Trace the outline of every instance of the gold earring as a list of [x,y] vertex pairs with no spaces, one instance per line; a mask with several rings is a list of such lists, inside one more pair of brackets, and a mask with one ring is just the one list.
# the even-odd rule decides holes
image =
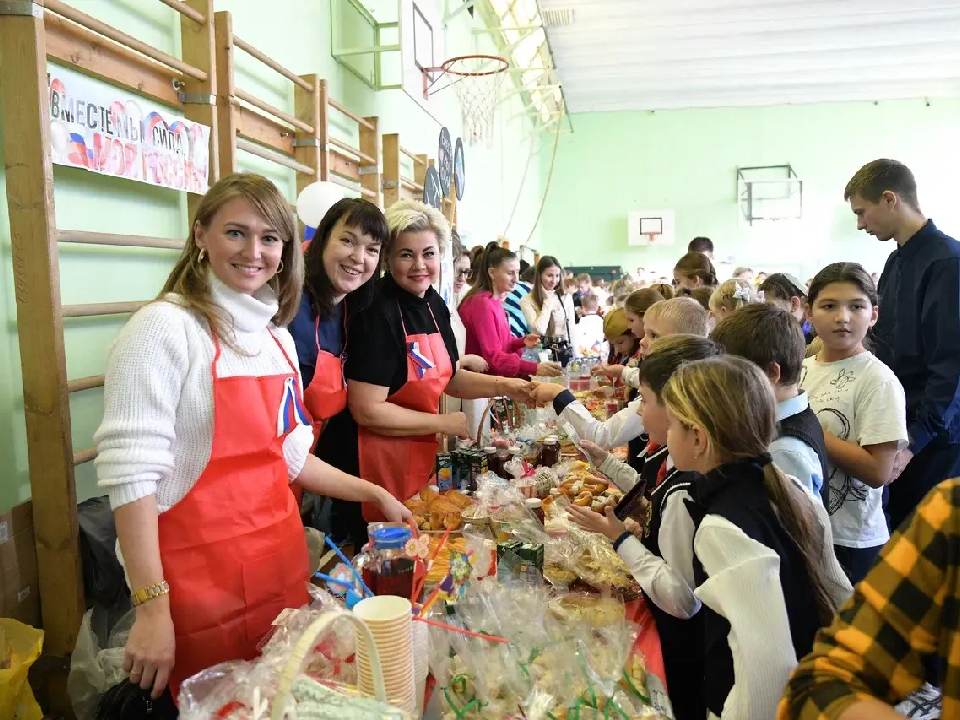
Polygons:
[[206,254],[206,250],[204,249],[200,249],[197,259],[198,263],[202,263],[204,261]]
[[282,273],[284,266],[283,261],[281,260],[278,266],[277,270],[277,274]]

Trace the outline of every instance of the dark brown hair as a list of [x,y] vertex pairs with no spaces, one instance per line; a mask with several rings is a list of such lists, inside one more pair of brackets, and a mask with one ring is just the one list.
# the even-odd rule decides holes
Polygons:
[[723,350],[726,354],[745,358],[758,365],[766,375],[771,365],[775,363],[780,367],[780,384],[793,385],[799,382],[806,347],[802,329],[793,316],[787,311],[772,305],[753,303],[741,308],[719,323],[710,336]]
[[516,254],[510,250],[502,247],[495,241],[491,241],[485,248],[481,256],[478,268],[474,277],[473,286],[464,299],[480,292],[493,292],[492,280],[489,273],[490,269],[498,267],[505,262],[516,259]]
[[564,292],[563,285],[563,269],[559,262],[555,257],[546,255],[542,257],[536,265],[531,294],[534,307],[539,312],[542,308],[544,299],[541,284],[542,274],[546,271],[555,267],[560,270],[560,281],[556,286],[555,291],[561,298],[561,303]]
[[688,245],[688,252],[713,253],[714,251],[714,246],[712,242],[708,237],[699,236],[692,239]]
[[775,299],[783,301],[789,301],[793,297],[798,297],[804,299],[807,295],[802,288],[798,287],[784,273],[775,273],[766,277],[760,285],[758,289],[762,293],[764,301],[768,302]]
[[701,336],[689,334],[674,334],[656,340],[651,346],[649,352],[639,367],[639,382],[648,385],[659,399],[665,386],[675,371],[685,363],[716,356],[721,353],[720,347],[711,339]]
[[688,295],[699,303],[705,310],[710,311],[710,300],[715,288],[709,285],[707,286],[699,286],[687,291]]
[[[305,275],[304,289],[313,310],[320,319],[330,319],[334,308],[333,298],[336,292],[323,265],[323,254],[332,238],[334,228],[342,220],[345,228],[351,228],[371,238],[381,248],[388,242],[389,232],[384,215],[377,206],[363,199],[346,198],[338,201],[329,209],[320,222],[312,239],[304,252]],[[378,265],[371,279],[350,294],[350,300],[347,307],[351,314],[365,307],[372,297],[375,284],[380,277],[382,265]]]
[[834,283],[849,283],[858,287],[866,296],[874,307],[878,305],[878,295],[875,283],[869,273],[859,263],[845,262],[839,262],[828,265],[819,271],[813,280],[808,291],[808,304],[813,305],[818,295],[828,285]]
[[[671,415],[688,427],[697,426],[703,428],[710,447],[721,464],[765,455],[776,433],[776,413],[774,396],[769,381],[754,363],[743,358],[722,356],[691,362],[677,369],[663,389],[663,401]],[[811,499],[769,459],[763,468],[764,490],[783,528],[800,551],[813,591],[819,617],[824,624],[828,623],[837,610],[827,587],[827,580],[823,562],[824,536]]]
[[906,165],[895,160],[887,159],[879,159],[870,162],[860,168],[848,182],[844,190],[844,200],[849,200],[855,196],[872,203],[878,203],[884,192],[891,191],[897,194],[913,209],[920,212],[917,194],[917,185],[914,175]]
[[717,285],[717,279],[714,267],[708,256],[701,252],[693,251],[685,254],[676,264],[674,270],[687,277],[692,278],[699,278],[703,284],[712,287]]

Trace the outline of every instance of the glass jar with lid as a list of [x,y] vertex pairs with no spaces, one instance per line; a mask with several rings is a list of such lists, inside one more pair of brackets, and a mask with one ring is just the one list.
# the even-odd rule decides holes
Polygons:
[[540,466],[552,467],[558,464],[560,459],[559,437],[551,435],[544,438],[540,443],[539,462]]
[[368,588],[376,595],[393,595],[409,598],[412,593],[416,565],[415,560],[407,555],[405,547],[407,542],[412,536],[410,528],[402,523],[384,523],[369,523],[368,530],[370,541],[361,554],[354,559],[354,563]]

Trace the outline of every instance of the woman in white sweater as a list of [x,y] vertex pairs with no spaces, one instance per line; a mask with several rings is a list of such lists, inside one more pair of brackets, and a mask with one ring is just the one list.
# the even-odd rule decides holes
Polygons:
[[289,484],[294,481],[314,493],[378,504],[389,519],[400,520],[408,513],[383,489],[332,468],[310,453],[313,437],[310,419],[303,406],[296,350],[284,326],[297,313],[303,281],[303,256],[288,203],[270,181],[253,174],[234,174],[220,180],[201,201],[182,254],[157,299],[132,317],[111,349],[105,374],[103,422],[96,434],[98,476],[114,507],[120,549],[136,607],[136,618],[126,645],[124,666],[133,681],[158,696],[168,684],[175,700],[183,679],[218,662],[255,657],[257,645],[280,610],[307,603],[308,562],[301,521]]
[[572,343],[574,338],[573,329],[575,321],[575,311],[572,297],[564,293],[562,284],[563,270],[556,258],[551,256],[543,256],[537,264],[535,280],[531,292],[521,300],[520,305],[531,333],[552,338],[565,339]]

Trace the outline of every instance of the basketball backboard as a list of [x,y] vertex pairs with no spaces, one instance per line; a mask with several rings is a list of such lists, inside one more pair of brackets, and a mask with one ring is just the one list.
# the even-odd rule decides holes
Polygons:
[[407,94],[436,120],[443,124],[438,110],[439,98],[429,96],[425,97],[423,69],[437,67],[447,58],[444,54],[444,33],[439,0],[399,0],[399,26],[402,81],[402,89]]
[[631,246],[672,245],[674,241],[674,211],[666,209],[635,210],[628,213],[628,244]]

